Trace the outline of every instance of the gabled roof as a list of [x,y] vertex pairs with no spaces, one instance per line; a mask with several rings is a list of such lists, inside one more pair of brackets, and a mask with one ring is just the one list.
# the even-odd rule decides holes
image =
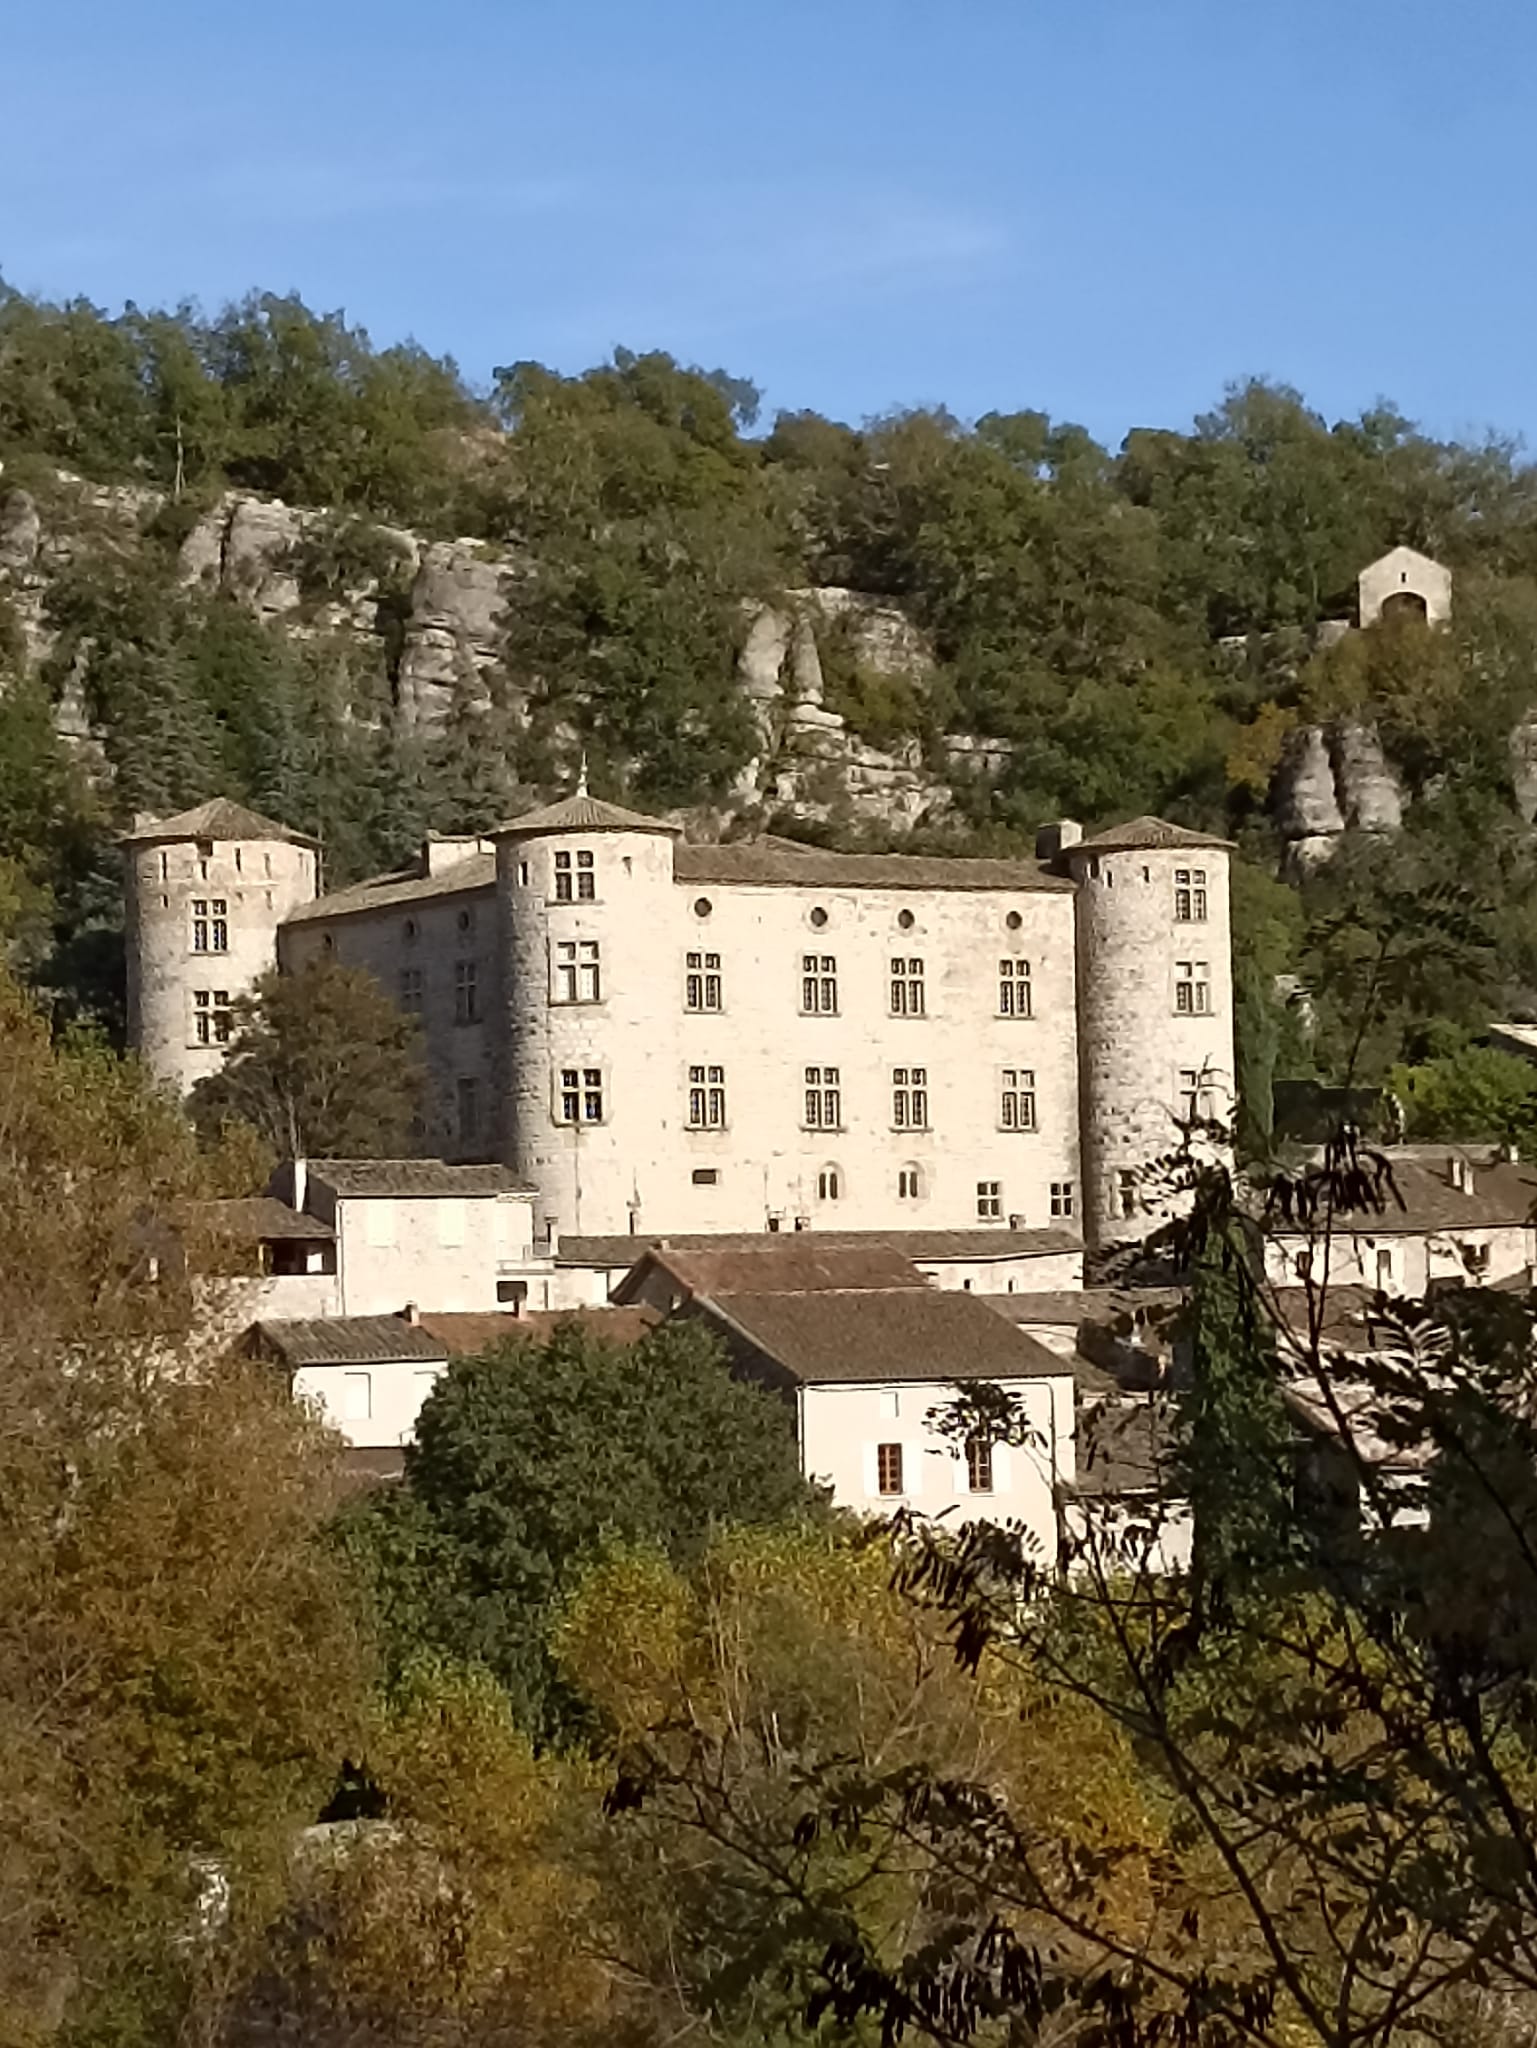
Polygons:
[[583,791],[498,826],[489,836],[494,838],[570,831],[599,832],[610,831],[643,832],[676,835],[682,831],[677,825],[623,808],[593,797]]
[[1143,815],[1117,825],[1062,850],[1063,857],[1068,860],[1082,853],[1134,850],[1195,849],[1230,850],[1234,842],[1207,834],[1149,815]]
[[375,1316],[261,1321],[256,1327],[258,1337],[290,1368],[336,1364],[383,1364],[401,1362],[446,1363],[448,1352],[442,1339],[400,1316],[382,1315]]
[[870,1384],[1072,1377],[1070,1365],[966,1293],[922,1286],[799,1293],[732,1292],[696,1297],[693,1310],[718,1323],[728,1338],[743,1342],[791,1380],[804,1385]]
[[452,1196],[464,1197],[533,1193],[532,1187],[499,1164],[454,1164],[437,1159],[372,1160],[322,1159],[308,1161],[309,1179],[323,1183],[340,1196],[397,1196],[401,1197]]
[[215,1199],[199,1205],[196,1214],[215,1234],[242,1243],[272,1242],[281,1240],[322,1241],[335,1238],[332,1226],[318,1218],[292,1208],[288,1203],[272,1196]]
[[839,888],[953,890],[1055,893],[1070,891],[1074,884],[1033,861],[879,853],[844,853],[774,839],[678,846],[673,873],[678,882]]
[[906,1258],[887,1246],[825,1246],[810,1234],[764,1234],[746,1245],[731,1244],[676,1250],[670,1243],[645,1252],[615,1291],[614,1300],[621,1303],[635,1300],[649,1273],[660,1271],[685,1295],[714,1295],[725,1292],[790,1293],[926,1287],[928,1282]]
[[283,922],[288,925],[390,908],[427,899],[462,896],[491,890],[495,883],[495,857],[487,853],[469,856],[434,875],[421,873],[415,868],[395,871],[320,897],[292,911]]
[[548,1342],[561,1328],[574,1324],[585,1333],[619,1346],[636,1343],[661,1322],[660,1312],[644,1305],[628,1306],[608,1304],[556,1310],[543,1310],[422,1313],[420,1326],[442,1342],[452,1357],[474,1355],[512,1345],[540,1345]]
[[[802,1248],[888,1250],[908,1260],[925,1262],[1007,1260],[1021,1257],[1082,1253],[1083,1241],[1069,1230],[1043,1225],[1033,1229],[967,1229],[819,1230],[796,1232],[665,1233],[665,1244],[674,1252],[748,1250],[785,1243]],[[560,1236],[556,1264],[585,1267],[626,1268],[663,1242],[664,1233],[586,1235],[572,1233]]]
[[232,841],[277,840],[313,848],[320,844],[316,839],[255,812],[227,798],[217,798],[169,818],[137,817],[131,830],[121,835],[122,844],[152,843],[164,840],[195,839]]

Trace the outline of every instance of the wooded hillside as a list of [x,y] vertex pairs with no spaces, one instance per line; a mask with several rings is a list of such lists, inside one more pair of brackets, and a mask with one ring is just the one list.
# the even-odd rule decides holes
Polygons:
[[[850,427],[806,412],[760,421],[754,387],[737,377],[628,353],[575,378],[513,363],[483,392],[413,345],[379,348],[341,316],[256,294],[217,315],[46,305],[6,291],[0,298],[0,833],[24,965],[71,1010],[115,1016],[115,829],[136,809],[182,806],[223,791],[323,837],[334,882],[392,865],[424,830],[483,826],[530,789],[557,784],[585,745],[599,786],[645,805],[694,808],[709,831],[759,824],[843,837],[892,835],[892,815],[803,774],[789,786],[748,772],[765,750],[761,707],[743,687],[742,652],[756,617],[823,597],[814,638],[824,723],[905,768],[914,841],[1024,850],[1040,820],[1070,814],[1090,825],[1148,809],[1239,840],[1246,1058],[1297,1072],[1339,1070],[1351,1021],[1332,1001],[1399,898],[1455,885],[1496,914],[1454,970],[1408,982],[1362,1062],[1367,1072],[1452,1049],[1488,1016],[1537,1004],[1537,933],[1521,745],[1537,694],[1537,474],[1513,444],[1434,442],[1384,404],[1331,426],[1286,388],[1239,385],[1187,430],[1137,429],[1117,452],[1033,409],[967,423],[924,409]],[[1290,878],[1275,785],[1305,729],[1377,739],[1404,810],[1398,831],[1353,831],[1346,789],[1338,847],[1310,878]],[[433,566],[490,578],[488,658],[444,660],[429,717],[404,685],[401,652],[421,574]],[[1349,616],[1358,569],[1398,541],[1436,555],[1456,576],[1452,630],[1386,627],[1320,648],[1319,623]],[[228,575],[216,509],[233,491],[299,508],[280,566],[293,600],[275,608]],[[1312,1035],[1272,1000],[1275,975],[1298,974],[1316,997]],[[883,662],[846,593],[922,651]]]

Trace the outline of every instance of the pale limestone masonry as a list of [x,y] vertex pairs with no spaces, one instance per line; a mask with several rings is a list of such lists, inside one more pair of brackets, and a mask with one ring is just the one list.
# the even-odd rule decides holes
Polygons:
[[311,845],[228,805],[148,828],[129,842],[133,1040],[158,1073],[185,1088],[220,1057],[198,1041],[192,1001],[208,970],[193,941],[191,906],[217,887],[230,908],[226,984],[233,993],[275,959],[288,970],[322,955],[370,970],[390,995],[421,1016],[433,1089],[423,1147],[458,1159],[497,1158],[533,1188],[540,1236],[782,1230],[1084,1230],[1091,1242],[1144,1233],[1149,1219],[1124,1177],[1173,1145],[1191,1101],[1220,1119],[1232,1106],[1232,1004],[1226,843],[1148,818],[1082,843],[1074,826],[1043,835],[1043,859],[1008,861],[830,853],[778,840],[688,846],[674,825],[594,800],[583,791],[481,839],[431,840],[416,868],[316,900]]
[[184,1093],[219,1067],[232,1026],[231,1004],[275,964],[280,922],[317,896],[317,842],[227,800],[217,799],[167,820],[142,815],[124,838],[126,897],[125,916],[129,1042],[156,1075]]
[[1446,623],[1451,615],[1452,573],[1441,564],[1407,546],[1399,544],[1362,570],[1358,578],[1358,625],[1365,629],[1383,617],[1401,613],[1420,617],[1432,626]]
[[1209,1116],[1225,1125],[1231,1116],[1235,1084],[1227,845],[1144,817],[1067,849],[1064,856],[1078,884],[1076,923],[1079,991],[1078,1056],[1083,1103],[1083,1167],[1091,1242],[1142,1237],[1162,1203],[1146,1176],[1149,1165],[1178,1149],[1182,1123]]

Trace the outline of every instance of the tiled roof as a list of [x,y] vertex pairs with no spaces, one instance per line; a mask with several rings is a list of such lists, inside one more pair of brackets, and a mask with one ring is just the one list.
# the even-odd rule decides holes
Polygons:
[[[826,1245],[810,1234],[763,1234],[746,1245],[714,1245],[699,1249],[657,1248],[642,1256],[642,1268],[659,1267],[689,1293],[714,1295],[723,1292],[817,1292],[829,1290],[884,1289],[927,1286],[926,1280],[908,1260],[886,1245]],[[640,1276],[636,1271],[621,1286],[617,1298],[623,1301]]]
[[1087,1287],[1077,1290],[1067,1289],[988,1294],[981,1297],[998,1313],[1023,1326],[1079,1324],[1087,1320],[1131,1326],[1147,1310],[1167,1310],[1183,1301],[1183,1290],[1173,1288],[1139,1289],[1109,1287]]
[[227,798],[216,798],[192,809],[165,819],[146,817],[137,819],[132,829],[121,836],[124,843],[145,843],[184,838],[232,841],[277,840],[316,848],[318,840],[255,812]]
[[1229,850],[1234,842],[1196,831],[1149,815],[1142,815],[1063,849],[1063,857],[1070,859],[1081,852],[1176,849],[1186,848],[1195,849]]
[[679,834],[682,828],[669,822],[635,812],[580,792],[555,803],[527,813],[496,828],[490,837],[518,836],[566,831],[602,832],[609,831],[639,831],[666,834]]
[[[1517,1226],[1532,1223],[1537,1199],[1537,1164],[1499,1160],[1478,1165],[1469,1154],[1457,1154],[1470,1160],[1471,1188],[1458,1188],[1452,1181],[1449,1161],[1459,1149],[1450,1145],[1428,1155],[1425,1147],[1407,1154],[1386,1148],[1399,1200],[1386,1190],[1387,1206],[1380,1215],[1372,1211],[1338,1212],[1334,1219],[1334,1230],[1367,1237]],[[1303,1226],[1272,1218],[1274,1232],[1287,1237],[1305,1234]]]
[[321,897],[293,911],[283,922],[293,924],[386,909],[430,899],[491,890],[495,882],[495,859],[494,855],[469,855],[436,875],[425,875],[412,870],[400,870]]
[[413,1324],[399,1316],[377,1316],[263,1321],[256,1326],[261,1339],[291,1368],[331,1364],[380,1364],[398,1362],[446,1362],[446,1345],[420,1324]]
[[841,853],[810,847],[798,848],[779,840],[734,842],[720,845],[679,845],[674,854],[674,875],[677,882],[897,890],[980,890],[1021,893],[1061,893],[1073,890],[1071,879],[1051,873],[1033,861],[866,853]]
[[331,1225],[315,1217],[294,1209],[288,1203],[270,1196],[218,1200],[200,1204],[196,1212],[198,1218],[219,1235],[245,1243],[285,1240],[315,1241],[330,1239],[335,1235]]
[[906,1287],[889,1289],[786,1293],[730,1292],[697,1299],[696,1309],[738,1335],[802,1384],[881,1383],[900,1381],[950,1382],[972,1379],[1007,1380],[1070,1375],[1068,1364],[964,1292]]
[[660,1322],[659,1312],[643,1305],[595,1306],[555,1311],[525,1311],[516,1315],[509,1311],[422,1313],[421,1326],[442,1342],[450,1356],[472,1356],[505,1344],[537,1344],[547,1342],[559,1327],[574,1323],[588,1333],[613,1343],[627,1345],[637,1341]]
[[530,1184],[517,1178],[507,1168],[494,1164],[453,1164],[437,1159],[373,1160],[312,1159],[308,1163],[308,1174],[343,1196],[396,1196],[408,1198],[431,1196],[492,1196],[504,1193],[534,1193]]
[[1107,1399],[1086,1410],[1079,1423],[1076,1450],[1076,1474],[1072,1490],[1081,1496],[1108,1497],[1155,1493],[1173,1480],[1174,1420],[1169,1404],[1141,1399]]
[[826,1249],[888,1249],[913,1262],[1002,1259],[1082,1252],[1082,1241],[1071,1232],[1047,1226],[1035,1229],[896,1230],[714,1233],[644,1233],[629,1235],[563,1235],[559,1241],[557,1264],[588,1267],[629,1268],[649,1249],[665,1243],[671,1251],[749,1250],[783,1242]]

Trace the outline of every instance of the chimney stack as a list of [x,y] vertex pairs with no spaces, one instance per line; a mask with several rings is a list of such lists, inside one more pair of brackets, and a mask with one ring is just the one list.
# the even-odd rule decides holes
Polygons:
[[411,1327],[420,1327],[420,1314],[418,1304],[414,1301],[407,1301],[402,1312],[404,1321]]
[[1082,826],[1077,821],[1062,819],[1039,827],[1036,834],[1035,847],[1037,859],[1045,863],[1057,863],[1065,851],[1081,842],[1083,835]]

